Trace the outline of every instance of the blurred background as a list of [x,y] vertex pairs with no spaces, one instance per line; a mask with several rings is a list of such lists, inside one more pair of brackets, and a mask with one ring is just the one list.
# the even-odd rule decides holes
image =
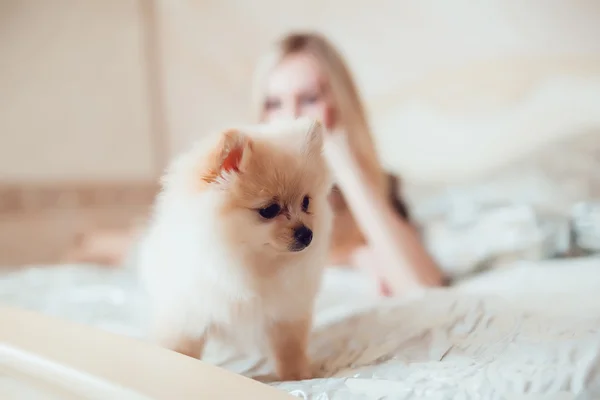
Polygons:
[[[600,4],[597,0],[467,1],[420,1],[310,0],[299,2],[268,0],[95,0],[0,0],[0,265],[11,266],[69,260],[87,234],[118,232],[142,221],[156,190],[156,180],[169,158],[193,140],[213,130],[249,119],[249,95],[254,65],[262,53],[280,36],[293,29],[316,29],[332,40],[346,57],[366,103],[384,166],[403,177],[406,195],[422,221],[436,221],[437,216],[469,206],[507,202],[513,204],[539,203],[571,213],[576,202],[598,199],[600,185],[596,184],[600,163]],[[429,231],[443,236],[441,228],[432,225]]]

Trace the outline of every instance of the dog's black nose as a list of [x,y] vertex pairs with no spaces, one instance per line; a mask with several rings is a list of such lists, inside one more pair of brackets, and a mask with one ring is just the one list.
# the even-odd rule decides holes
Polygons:
[[313,233],[312,230],[307,227],[303,225],[302,226],[296,229],[294,233],[294,236],[296,240],[296,242],[304,247],[307,247],[311,242],[313,237]]

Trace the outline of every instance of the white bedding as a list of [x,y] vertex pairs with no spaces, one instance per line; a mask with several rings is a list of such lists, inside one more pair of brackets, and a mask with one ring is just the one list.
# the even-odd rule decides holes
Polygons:
[[[407,399],[479,399],[512,398],[528,393],[557,394],[563,391],[565,400],[600,383],[600,259],[589,258],[539,263],[520,263],[464,281],[452,289],[431,291],[424,298],[399,301],[378,299],[366,279],[350,271],[328,270],[320,299],[311,351],[319,378],[303,382],[269,382],[301,398],[322,399],[367,399],[384,398]],[[143,335],[145,321],[144,302],[131,271],[99,269],[89,266],[58,266],[27,269],[4,277],[0,282],[0,301],[81,322],[114,332],[135,336]],[[261,356],[242,356],[212,344],[207,351],[207,360],[241,373],[269,381],[270,368]]]

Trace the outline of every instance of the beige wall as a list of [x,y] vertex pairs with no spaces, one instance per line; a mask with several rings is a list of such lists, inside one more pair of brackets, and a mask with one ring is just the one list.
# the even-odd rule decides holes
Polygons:
[[72,181],[126,179],[149,179],[153,173],[147,82],[144,48],[144,28],[138,0],[77,1],[73,0],[0,0],[0,165],[0,181]]
[[437,181],[460,180],[494,167],[513,157],[557,136],[573,134],[589,126],[600,126],[600,5],[595,0],[583,1],[476,2],[463,0],[445,2],[316,0],[299,2],[262,1],[259,6],[242,0],[222,2],[160,0],[159,4],[169,124],[172,150],[178,149],[203,132],[233,120],[246,117],[249,85],[253,64],[269,43],[286,31],[297,28],[319,29],[335,41],[347,57],[359,83],[367,103],[384,163],[391,169],[414,181]]
[[161,152],[172,154],[203,133],[247,118],[249,84],[254,63],[267,45],[283,32],[296,28],[315,28],[328,34],[346,54],[368,104],[383,160],[388,167],[415,180],[457,179],[494,165],[551,137],[568,134],[588,125],[600,125],[600,3],[593,1],[474,2],[465,0],[445,2],[315,0],[299,2],[260,1],[126,0],[85,1],[69,0],[0,0],[0,160],[0,180],[21,181],[152,179],[161,167]]

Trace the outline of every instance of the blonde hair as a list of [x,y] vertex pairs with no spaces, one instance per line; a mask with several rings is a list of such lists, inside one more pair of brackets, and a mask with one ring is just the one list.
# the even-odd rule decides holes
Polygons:
[[360,96],[351,74],[342,56],[328,40],[321,35],[314,33],[293,33],[285,36],[278,42],[272,52],[266,56],[259,65],[256,72],[253,94],[253,113],[256,120],[261,120],[264,114],[266,82],[271,71],[288,55],[298,53],[304,53],[309,55],[317,61],[327,82],[335,109],[336,123],[342,126],[347,137],[350,148],[366,179],[373,188],[383,194],[387,194],[388,188],[388,179],[382,168],[378,158],[376,148]]

